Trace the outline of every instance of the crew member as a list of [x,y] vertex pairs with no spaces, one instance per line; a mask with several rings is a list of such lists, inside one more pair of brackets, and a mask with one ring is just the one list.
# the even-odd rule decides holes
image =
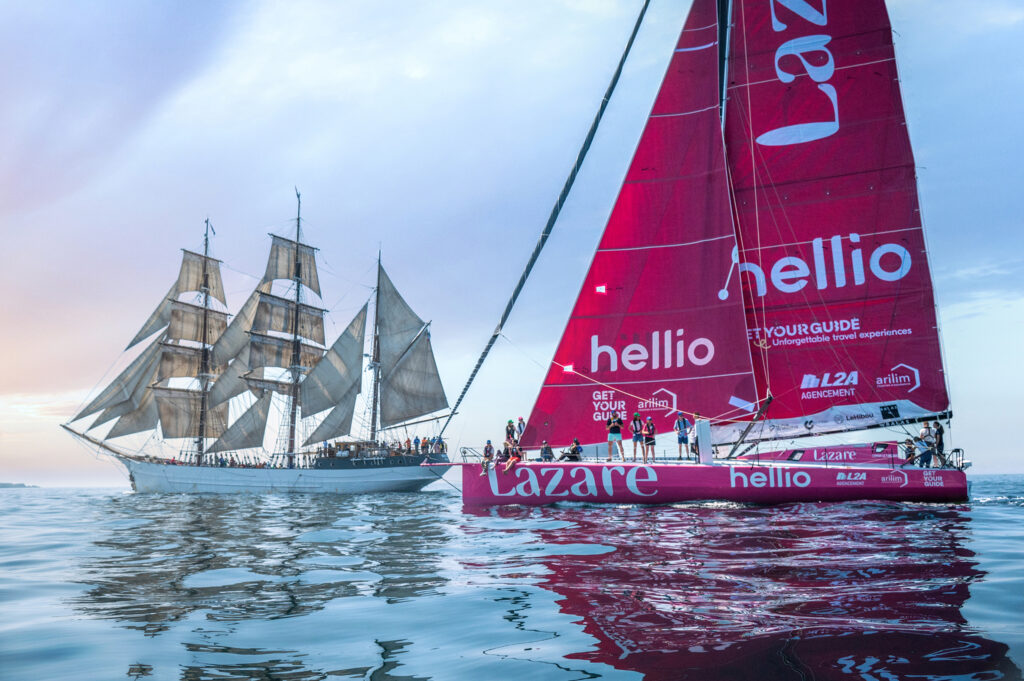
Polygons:
[[613,410],[609,419],[606,420],[606,430],[608,434],[608,456],[607,461],[611,462],[613,459],[613,447],[617,444],[621,459],[625,461],[621,430],[623,423],[622,419],[619,417],[618,412]]

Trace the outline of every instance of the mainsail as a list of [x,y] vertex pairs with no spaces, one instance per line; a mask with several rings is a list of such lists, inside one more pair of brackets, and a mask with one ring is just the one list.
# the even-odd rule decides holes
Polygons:
[[716,7],[714,0],[696,0],[690,12],[624,182],[522,437],[524,446],[537,447],[543,439],[558,447],[578,436],[583,443],[606,440],[605,421],[613,410],[630,413],[638,410],[655,418],[660,431],[670,430],[676,409],[712,416],[753,411],[756,398],[738,277],[730,276],[730,256],[736,244],[730,206],[720,119]]
[[376,432],[377,402],[379,398],[381,426],[386,428],[447,408],[448,404],[440,379],[429,338],[429,326],[409,306],[395,287],[383,267],[379,263],[376,313],[375,318],[375,376],[371,438]]
[[[725,131],[740,246],[734,265],[742,282],[759,397],[774,396],[763,428],[754,429],[754,438],[781,437],[849,430],[937,414],[949,408],[933,295],[917,193],[914,162],[902,104],[889,20],[883,0],[832,2],[734,0]],[[716,440],[732,440],[742,424],[717,426]]]

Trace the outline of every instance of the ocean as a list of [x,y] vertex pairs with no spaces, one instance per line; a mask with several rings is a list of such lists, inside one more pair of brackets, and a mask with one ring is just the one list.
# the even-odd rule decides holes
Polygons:
[[452,487],[438,483],[422,493],[348,497],[136,495],[119,489],[0,489],[0,679],[35,681],[51,679],[288,679],[693,679],[706,680],[843,679],[853,681],[1021,679],[1024,662],[1024,476],[973,476],[970,504],[936,505],[869,502],[758,507],[709,503],[651,507],[568,506],[467,510]]

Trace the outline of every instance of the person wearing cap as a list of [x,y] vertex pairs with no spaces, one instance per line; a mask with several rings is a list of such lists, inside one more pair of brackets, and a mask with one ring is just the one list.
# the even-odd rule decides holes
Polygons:
[[623,426],[623,422],[617,411],[612,410],[610,418],[606,422],[606,430],[608,434],[608,456],[607,461],[613,461],[613,450],[616,443],[621,457],[625,462],[624,447],[623,449],[621,429]]
[[633,449],[633,462],[637,461],[637,450],[638,444],[643,448],[643,431],[644,423],[639,412],[635,412],[630,426],[632,435]]
[[514,423],[514,421],[510,419],[507,423],[505,430],[505,438],[506,442],[511,442],[517,439],[516,436],[516,429]]
[[544,462],[552,462],[554,459],[554,454],[552,449],[546,440],[543,440],[542,447],[540,453],[540,460]]
[[505,474],[514,469],[516,465],[522,460],[522,452],[518,445],[514,445],[510,450],[508,459],[502,472]]
[[652,416],[647,416],[643,428],[644,445],[643,456],[643,463],[648,464],[648,453],[650,454],[652,464],[655,459],[655,450],[654,452],[656,429]]
[[574,438],[573,443],[569,450],[563,450],[562,454],[559,456],[558,461],[581,461],[582,455],[582,448],[580,445],[578,438]]
[[516,426],[516,435],[517,439],[522,439],[522,436],[525,430],[526,425],[523,417],[519,417]]
[[481,476],[486,475],[493,461],[495,452],[491,440],[487,440],[483,452],[481,464]]
[[678,455],[679,460],[683,460],[683,448],[687,445],[687,458],[689,458],[688,435],[688,431],[691,425],[684,415],[680,410],[673,425],[673,430],[677,433]]

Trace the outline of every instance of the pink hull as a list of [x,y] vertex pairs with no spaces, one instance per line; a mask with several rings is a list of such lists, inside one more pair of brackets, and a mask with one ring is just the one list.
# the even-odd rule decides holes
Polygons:
[[463,501],[468,505],[500,505],[511,504],[540,505],[566,501],[599,503],[652,504],[712,500],[768,504],[795,502],[871,500],[934,502],[960,502],[968,499],[966,475],[962,471],[947,469],[889,468],[840,466],[720,464],[713,465],[683,464],[561,463],[545,464],[535,463],[519,465],[507,474],[491,469],[488,475],[482,476],[480,464],[461,464]]

